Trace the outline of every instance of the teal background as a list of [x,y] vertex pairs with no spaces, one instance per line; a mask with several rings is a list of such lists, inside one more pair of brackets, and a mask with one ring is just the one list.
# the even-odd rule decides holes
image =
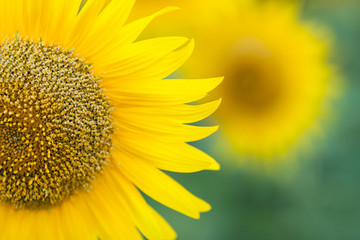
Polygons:
[[262,170],[256,171],[252,165],[236,166],[232,162],[229,155],[213,146],[224,139],[221,132],[194,144],[217,159],[222,165],[221,171],[214,172],[208,171],[191,174],[169,174],[192,192],[211,203],[213,208],[210,212],[202,214],[200,220],[194,220],[173,211],[147,198],[150,203],[170,222],[177,232],[179,240],[324,240],[356,240],[360,238],[360,101],[360,1],[322,1],[304,1],[300,18],[306,21],[313,21],[327,27],[334,35],[334,53],[332,61],[336,64],[343,78],[344,84],[342,96],[332,103],[331,107],[334,117],[329,124],[324,125],[324,137],[312,141],[313,147],[312,153],[298,152],[295,171],[286,167],[277,169],[270,174]]

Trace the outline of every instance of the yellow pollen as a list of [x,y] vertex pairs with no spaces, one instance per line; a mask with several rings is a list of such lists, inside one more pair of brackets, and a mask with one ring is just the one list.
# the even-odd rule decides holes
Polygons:
[[59,203],[76,192],[90,187],[93,180],[109,160],[113,127],[110,105],[99,83],[99,78],[93,75],[88,64],[74,55],[72,51],[68,51],[57,45],[23,39],[17,35],[14,39],[4,39],[0,47],[0,201],[13,205],[16,209],[21,208],[32,209],[47,208]]

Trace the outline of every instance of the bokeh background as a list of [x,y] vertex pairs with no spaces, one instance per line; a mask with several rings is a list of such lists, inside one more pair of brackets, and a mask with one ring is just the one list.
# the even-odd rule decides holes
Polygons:
[[[193,220],[166,208],[148,198],[147,199],[170,223],[178,233],[178,239],[183,240],[319,240],[356,240],[360,238],[360,73],[360,1],[356,0],[309,0],[299,2],[301,19],[315,22],[324,26],[333,34],[332,61],[337,67],[343,82],[342,95],[332,103],[332,118],[330,124],[326,124],[322,136],[312,141],[313,148],[311,152],[298,151],[289,164],[271,169],[270,171],[259,164],[234,164],[240,158],[235,154],[229,154],[232,150],[222,130],[204,140],[192,144],[213,156],[222,166],[222,170],[214,172],[208,171],[191,174],[168,173],[192,192],[209,202],[213,208],[210,212],[202,214],[200,220]],[[145,36],[168,35],[164,32],[156,31],[150,26]],[[186,29],[175,29],[172,33],[186,34]],[[211,118],[202,123],[209,124],[217,123]],[[219,149],[219,142],[223,143]]]

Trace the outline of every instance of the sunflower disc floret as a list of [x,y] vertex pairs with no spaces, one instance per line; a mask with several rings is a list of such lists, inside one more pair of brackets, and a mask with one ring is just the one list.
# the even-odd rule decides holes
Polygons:
[[46,44],[40,40],[35,42],[17,36],[12,39],[6,38],[0,46],[0,201],[11,204],[16,208],[24,208],[28,209],[43,208],[59,203],[79,190],[88,188],[95,177],[109,160],[113,127],[111,115],[111,107],[99,83],[99,78],[93,75],[88,64],[74,55],[73,51],[64,49],[56,44]]

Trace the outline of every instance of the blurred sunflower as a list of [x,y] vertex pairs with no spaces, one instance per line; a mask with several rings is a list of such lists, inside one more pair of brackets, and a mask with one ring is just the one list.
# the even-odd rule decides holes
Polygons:
[[[294,146],[308,130],[317,128],[316,124],[319,117],[323,113],[323,106],[329,92],[331,78],[333,74],[333,68],[328,63],[328,50],[325,42],[317,38],[305,24],[301,24],[297,19],[297,8],[294,4],[277,2],[259,3],[251,1],[245,1],[236,6],[233,13],[228,13],[230,17],[224,20],[233,28],[222,31],[222,37],[214,40],[219,43],[216,56],[204,56],[203,60],[213,58],[210,68],[215,67],[225,74],[226,79],[224,86],[220,91],[224,98],[224,106],[217,116],[227,135],[236,148],[242,153],[267,159],[286,153],[290,147]],[[320,30],[314,28],[314,32]]]
[[[203,4],[199,2],[183,1],[184,12],[188,14],[185,18],[177,15],[177,19],[166,19],[167,24],[157,22],[156,31],[164,24],[161,31],[175,33],[168,25],[174,21],[179,25],[186,24],[197,27],[189,33],[197,40],[197,48],[192,59],[183,69],[185,73],[189,72],[204,76],[210,76],[214,74],[224,75],[226,80],[218,90],[218,94],[223,97],[223,103],[216,115],[223,129],[233,146],[243,155],[266,159],[271,159],[289,153],[290,148],[301,145],[303,136],[318,130],[318,120],[327,114],[324,106],[334,92],[334,67],[328,63],[328,49],[329,41],[319,35],[328,37],[324,30],[308,23],[301,23],[297,16],[298,7],[294,2],[278,1],[255,1],[248,0],[238,1],[234,0],[220,1],[210,0]],[[188,13],[194,13],[197,8],[196,16]],[[140,5],[139,10],[143,11]]]
[[185,104],[200,99],[220,83],[221,79],[163,79],[183,64],[192,52],[194,42],[182,37],[164,37],[134,42],[142,31],[155,17],[174,9],[168,8],[149,16],[124,25],[133,5],[133,0],[115,0],[111,1],[89,0],[80,8],[81,0],[47,0],[12,1],[2,0],[0,4],[0,37],[2,41],[0,48],[0,210],[0,239],[25,239],[29,240],[66,239],[142,239],[142,235],[149,239],[175,239],[176,234],[163,218],[146,203],[138,189],[163,204],[193,218],[199,218],[199,213],[211,209],[208,204],[190,193],[160,170],[180,172],[194,172],[206,169],[216,170],[220,167],[212,158],[186,143],[204,138],[215,131],[217,127],[198,127],[186,124],[200,120],[211,114],[219,106],[219,101],[198,105]]

